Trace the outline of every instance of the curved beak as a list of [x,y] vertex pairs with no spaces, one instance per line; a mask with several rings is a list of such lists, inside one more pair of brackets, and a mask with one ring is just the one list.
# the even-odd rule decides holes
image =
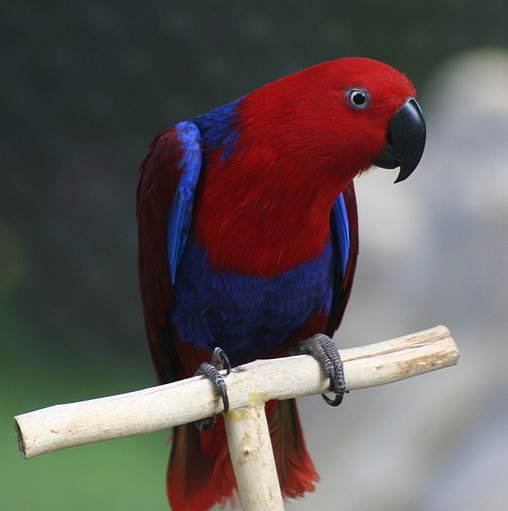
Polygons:
[[422,156],[424,150],[426,138],[426,126],[420,106],[414,98],[409,98],[402,108],[399,109],[390,122],[389,126],[387,142],[382,155],[374,160],[373,164],[383,168],[390,169],[400,167],[400,171],[395,183],[403,181],[410,176],[417,166]]

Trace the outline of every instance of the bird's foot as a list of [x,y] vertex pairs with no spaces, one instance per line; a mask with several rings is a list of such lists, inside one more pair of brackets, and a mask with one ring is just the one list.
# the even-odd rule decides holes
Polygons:
[[339,352],[336,346],[329,337],[323,334],[317,334],[299,344],[299,353],[310,355],[318,361],[330,380],[330,391],[335,394],[334,398],[330,398],[323,393],[322,396],[326,403],[332,406],[336,406],[340,405],[346,392],[343,365]]
[[[226,371],[226,375],[229,375],[231,371],[231,365],[225,352],[221,348],[216,347],[213,352],[210,363],[202,363],[194,375],[202,375],[209,379],[222,399],[224,407],[224,413],[227,413],[229,409],[229,402],[225,380],[219,371],[225,369]],[[209,431],[216,425],[216,416],[215,416],[195,422],[197,429],[204,432]]]

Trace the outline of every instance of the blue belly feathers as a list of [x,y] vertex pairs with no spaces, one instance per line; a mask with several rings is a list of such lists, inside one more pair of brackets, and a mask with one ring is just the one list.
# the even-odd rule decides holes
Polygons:
[[175,288],[175,306],[170,318],[181,339],[202,348],[220,346],[234,359],[255,357],[282,343],[316,311],[328,312],[331,305],[333,286],[333,267],[331,242],[327,244],[321,255],[313,260],[270,279],[256,276],[248,276],[232,272],[214,272],[211,268],[204,249],[189,240],[181,261]]

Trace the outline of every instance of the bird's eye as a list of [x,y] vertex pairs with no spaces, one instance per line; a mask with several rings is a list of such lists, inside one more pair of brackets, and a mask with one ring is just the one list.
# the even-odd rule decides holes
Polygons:
[[370,96],[367,90],[354,88],[347,91],[347,96],[350,106],[356,109],[365,109],[369,104],[370,100]]

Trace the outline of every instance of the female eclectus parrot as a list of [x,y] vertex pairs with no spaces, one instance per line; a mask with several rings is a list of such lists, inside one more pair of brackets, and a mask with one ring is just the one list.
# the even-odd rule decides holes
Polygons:
[[[351,291],[358,250],[358,225],[353,178],[376,164],[387,169],[401,166],[397,181],[405,180],[417,166],[425,146],[425,125],[410,79],[388,65],[366,58],[346,58],[326,62],[272,82],[237,100],[194,118],[169,127],[156,137],[142,165],[137,197],[139,236],[139,273],[147,334],[154,363],[160,383],[191,377],[198,370],[212,379],[228,408],[224,381],[209,361],[220,367],[226,352],[233,366],[259,358],[288,355],[299,343],[318,333],[331,336],[338,327]],[[234,498],[236,486],[226,442],[222,417],[215,422],[176,427],[167,476],[169,502],[174,511],[203,511]],[[306,447],[294,400],[267,403],[267,414],[282,492],[285,497],[295,497],[313,489],[318,476]],[[325,365],[338,404],[344,389],[338,355],[330,354],[329,343],[309,349]]]

